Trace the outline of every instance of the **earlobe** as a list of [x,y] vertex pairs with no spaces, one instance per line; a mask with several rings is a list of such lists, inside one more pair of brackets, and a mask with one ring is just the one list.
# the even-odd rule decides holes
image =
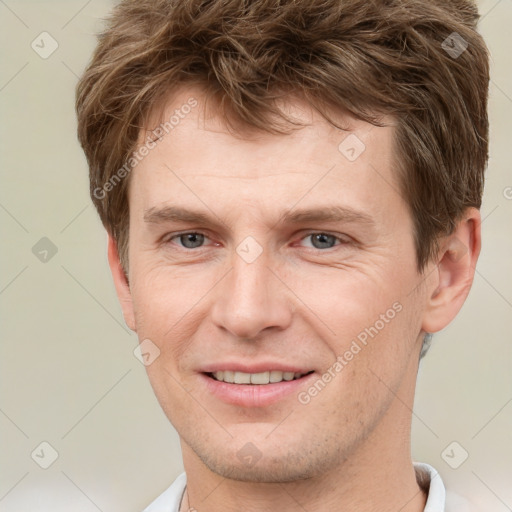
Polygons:
[[117,246],[117,243],[109,233],[108,238],[108,260],[117,294],[123,313],[126,324],[131,330],[136,331],[136,327],[131,292],[128,281],[121,263]]
[[424,313],[422,329],[426,332],[433,333],[439,331],[448,325],[455,317],[461,308],[467,297],[473,281],[475,269],[481,246],[481,219],[479,211],[475,208],[469,208],[458,223],[453,233],[442,240],[440,244],[440,250],[438,262],[434,271],[436,279],[436,284],[430,292],[427,298],[427,306]]

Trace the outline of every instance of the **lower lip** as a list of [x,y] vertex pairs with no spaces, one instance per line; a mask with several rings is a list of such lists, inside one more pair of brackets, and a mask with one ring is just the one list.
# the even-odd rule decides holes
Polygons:
[[211,377],[205,374],[199,374],[207,388],[207,390],[221,400],[227,403],[243,407],[264,407],[275,403],[289,396],[297,393],[306,386],[309,381],[314,377],[314,373],[312,373],[291,381],[282,381],[278,383],[271,383],[263,385],[243,384],[235,384],[218,381]]

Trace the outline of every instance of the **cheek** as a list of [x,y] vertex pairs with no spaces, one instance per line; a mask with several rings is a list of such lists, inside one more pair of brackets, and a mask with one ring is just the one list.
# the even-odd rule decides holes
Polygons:
[[310,311],[308,315],[312,318],[316,318],[315,324],[324,323],[325,332],[341,340],[354,337],[366,328],[371,326],[384,314],[390,310],[387,316],[393,319],[396,312],[392,305],[400,301],[401,295],[395,284],[389,282],[377,273],[366,273],[360,269],[326,268],[309,273],[301,271],[300,276],[291,277],[288,281],[295,295],[307,308],[301,308]]
[[[419,325],[414,309],[403,303],[394,303],[389,310],[383,309],[388,323],[378,315],[364,325],[362,317],[357,320],[358,326],[346,327],[339,323],[339,330],[342,334],[333,339],[331,346],[333,355],[331,363],[326,367],[320,379],[328,381],[325,385],[317,382],[307,389],[302,390],[299,400],[301,404],[312,404],[318,410],[332,411],[332,420],[337,425],[345,425],[344,435],[356,437],[366,435],[388,408],[400,391],[402,384],[408,377],[408,370],[414,343],[414,324]],[[344,316],[346,323],[355,322],[353,318]]]
[[351,352],[358,352],[353,357],[353,367],[355,372],[359,374],[359,378],[366,379],[368,394],[373,387],[382,397],[396,393],[407,371],[412,357],[416,359],[417,338],[421,328],[421,315],[415,302],[409,297],[403,297],[390,304],[386,304],[378,313],[368,320],[367,324],[352,338],[349,350],[344,353],[344,358],[351,357]]
[[205,293],[200,287],[200,279],[193,280],[190,275],[181,275],[180,271],[159,265],[144,266],[140,264],[133,267],[133,272],[136,277],[131,284],[137,331],[140,342],[149,339],[158,349],[158,356],[145,368],[151,385],[162,408],[173,423],[183,415],[190,401],[190,396],[183,387],[180,366],[189,348],[199,322],[200,309],[198,305]]
[[166,324],[169,328],[173,321],[183,316],[193,300],[197,300],[201,293],[201,280],[191,272],[184,272],[178,268],[173,268],[160,262],[134,266],[133,272],[134,276],[131,286],[134,304],[139,315],[143,314],[153,322],[157,321],[156,327]]
[[135,278],[131,284],[133,304],[138,335],[140,340],[148,338],[158,346],[161,355],[158,362],[176,370],[176,366],[187,350],[196,331],[204,316],[204,304],[208,298],[208,294],[214,286],[216,281],[214,276],[189,269],[171,267],[160,264],[134,265],[133,272]]
[[321,280],[322,286],[318,286],[318,281],[304,278],[297,282],[297,295],[307,298],[307,308],[315,314],[308,313],[315,330],[329,349],[330,355],[326,365],[327,369],[338,361],[341,379],[335,379],[344,387],[343,381],[353,380],[370,389],[379,376],[392,383],[396,381],[396,377],[403,373],[405,363],[416,346],[416,340],[421,328],[421,310],[416,293],[410,293],[414,275],[402,276],[400,281],[393,276],[386,278],[384,274],[343,273],[341,269],[335,278]]

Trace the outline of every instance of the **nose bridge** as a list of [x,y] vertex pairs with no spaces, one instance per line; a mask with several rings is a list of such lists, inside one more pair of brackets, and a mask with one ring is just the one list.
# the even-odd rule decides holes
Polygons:
[[235,337],[251,339],[257,337],[262,330],[271,327],[284,328],[289,323],[291,316],[286,300],[284,290],[278,290],[279,282],[270,270],[271,258],[261,246],[257,247],[254,240],[249,239],[241,243],[233,253],[231,270],[224,280],[217,299],[213,309],[213,321],[220,327],[230,331]]
[[232,280],[229,292],[232,301],[236,301],[237,307],[241,312],[245,307],[251,309],[255,306],[262,306],[265,302],[268,292],[268,276],[269,272],[266,262],[263,258],[250,263],[246,262],[239,255],[233,256],[233,266],[231,274]]

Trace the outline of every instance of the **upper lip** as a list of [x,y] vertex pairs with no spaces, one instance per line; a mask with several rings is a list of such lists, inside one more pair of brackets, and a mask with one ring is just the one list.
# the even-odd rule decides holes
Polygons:
[[227,362],[211,363],[202,367],[199,371],[203,373],[213,373],[219,371],[228,371],[248,373],[252,374],[256,373],[260,373],[268,371],[277,371],[299,373],[307,373],[312,371],[311,367],[297,366],[275,361],[261,362],[256,363],[254,362],[232,362]]

